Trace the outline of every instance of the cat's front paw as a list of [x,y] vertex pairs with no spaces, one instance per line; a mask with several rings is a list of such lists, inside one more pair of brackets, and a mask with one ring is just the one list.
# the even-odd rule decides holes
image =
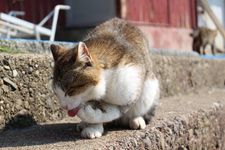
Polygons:
[[139,129],[144,129],[146,126],[145,119],[144,121],[143,117],[137,117],[133,119],[132,118],[129,122],[129,125],[131,129],[136,129],[134,130]]
[[83,129],[81,133],[81,137],[85,138],[89,138],[91,139],[101,137],[104,131],[103,125],[101,124],[89,124],[88,126]]
[[81,109],[79,110],[78,114],[77,114],[80,119],[85,122],[91,123],[95,122],[92,120],[94,120],[101,115],[99,113],[96,109],[95,111],[91,105],[87,105],[85,106]]

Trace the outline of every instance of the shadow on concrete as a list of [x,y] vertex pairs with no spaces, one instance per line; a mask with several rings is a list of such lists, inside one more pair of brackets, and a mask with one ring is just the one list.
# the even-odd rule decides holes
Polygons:
[[[0,148],[2,148],[15,147],[15,148],[23,146],[30,146],[41,145],[52,144],[60,142],[67,142],[71,141],[74,142],[82,139],[80,136],[80,132],[76,132],[76,127],[78,123],[63,123],[41,124],[37,124],[33,117],[34,116],[32,116],[28,114],[21,114],[23,115],[18,115],[13,118],[6,123],[5,128],[1,129],[0,130]],[[118,121],[110,123],[104,124],[105,132],[104,130],[104,135],[111,131],[127,130],[131,130],[126,126],[122,126]],[[151,112],[151,116],[153,116],[152,111]]]
[[35,120],[31,114],[19,114],[13,117],[8,121],[7,121],[3,130],[14,129],[20,129],[29,127],[37,124],[36,120]]
[[[0,149],[3,148],[7,148],[12,147],[17,148],[23,146],[34,146],[58,143],[59,142],[71,142],[69,141],[75,142],[80,140],[84,140],[80,137],[80,132],[76,132],[76,127],[78,123],[56,123],[52,124],[42,124],[44,125],[38,124],[24,128],[12,128],[11,126],[1,131],[0,129]],[[118,126],[114,124],[105,124],[104,127],[105,128],[104,135],[111,131],[129,130],[127,127],[123,126]]]
[[7,147],[30,146],[33,145],[40,145],[65,141],[75,141],[80,139],[80,133],[76,132],[75,128],[77,124],[71,123],[64,123],[62,124],[55,124],[35,125],[27,128],[21,129],[22,128],[18,129],[7,129],[0,132],[0,148]]

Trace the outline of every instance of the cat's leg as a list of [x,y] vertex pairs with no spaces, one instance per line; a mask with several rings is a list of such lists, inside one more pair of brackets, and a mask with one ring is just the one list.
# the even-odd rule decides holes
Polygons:
[[206,55],[206,50],[207,42],[204,46],[203,44],[203,55]]
[[146,123],[143,117],[142,116],[138,116],[138,117],[133,118],[129,120],[129,127],[132,129],[136,129],[134,130],[139,129],[144,129],[146,127]]
[[[143,90],[140,98],[134,106],[126,113],[125,117],[128,118],[129,118],[129,123],[128,123],[131,129],[144,129],[146,126],[145,117],[147,118],[147,114],[149,115],[152,113],[148,113],[152,111],[153,111],[158,99],[159,99],[159,83],[157,79],[155,78],[151,78],[153,79],[147,79],[144,84]],[[149,119],[151,117],[149,116],[148,116]]]
[[81,137],[85,138],[89,138],[91,139],[101,137],[104,132],[103,124],[90,124],[82,121],[82,123],[81,121],[78,125],[77,123],[76,130],[79,132],[81,132]]
[[211,45],[212,54],[215,55],[215,43],[214,41]]
[[129,125],[131,129],[143,129],[147,126],[145,125],[148,124],[151,120],[154,115],[155,115],[155,111],[156,105],[154,104],[143,117],[141,116],[136,117],[129,120]]
[[80,127],[82,128],[81,131],[81,137],[85,138],[89,138],[91,139],[101,137],[104,131],[103,125],[102,123],[98,124],[94,124],[85,123],[81,124],[85,126]]
[[151,109],[142,117],[146,120],[145,121],[147,124],[150,123],[151,119],[153,118],[155,114],[155,110],[157,105],[156,104],[152,106]]
[[100,106],[97,107],[93,105],[93,103],[88,103],[83,106],[79,111],[78,114],[77,114],[80,119],[85,122],[94,124],[110,122],[121,117],[122,113],[120,111],[119,107],[115,105],[109,104],[102,102],[101,106]]

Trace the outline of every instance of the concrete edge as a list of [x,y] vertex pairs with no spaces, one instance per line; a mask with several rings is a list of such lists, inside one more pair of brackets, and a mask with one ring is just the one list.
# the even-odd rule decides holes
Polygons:
[[170,149],[187,150],[192,149],[190,150],[197,149],[221,149],[221,150],[225,148],[225,123],[224,119],[225,115],[225,106],[217,104],[208,110],[200,110],[186,115],[178,116],[172,117],[174,118],[165,119],[161,122],[153,127],[147,127],[147,129],[143,130],[136,131],[132,136],[116,139],[106,142],[102,149]]
[[71,42],[63,42],[57,41],[51,42],[49,41],[39,40],[21,39],[0,39],[0,46],[2,47],[6,47],[12,50],[19,51],[31,52],[32,53],[46,54],[50,53],[50,49],[49,48],[51,44],[57,44],[65,47],[70,48],[74,47],[77,43]]

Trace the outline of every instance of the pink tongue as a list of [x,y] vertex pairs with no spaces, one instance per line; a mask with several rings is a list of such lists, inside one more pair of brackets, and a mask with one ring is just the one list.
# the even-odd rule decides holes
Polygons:
[[68,110],[68,114],[70,117],[74,117],[78,112],[79,111],[79,107],[77,107],[71,110]]

